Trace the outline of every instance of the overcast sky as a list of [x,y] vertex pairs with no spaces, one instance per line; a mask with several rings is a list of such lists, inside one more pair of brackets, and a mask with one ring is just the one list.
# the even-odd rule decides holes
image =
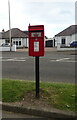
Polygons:
[[[71,25],[75,24],[75,0],[10,0],[10,5],[11,9],[10,7],[11,15],[11,28],[18,28],[22,30],[28,30],[28,26],[30,22],[31,25],[44,25],[45,27],[45,35],[48,37],[54,37],[54,35],[58,33],[62,30],[70,26]],[[5,31],[7,31],[9,28],[9,24],[8,7],[8,0],[0,0],[0,33],[4,27]]]

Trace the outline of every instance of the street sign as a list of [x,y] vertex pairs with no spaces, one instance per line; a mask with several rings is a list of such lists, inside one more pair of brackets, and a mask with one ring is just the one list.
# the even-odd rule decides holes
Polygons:
[[29,25],[28,29],[29,33],[29,56],[44,56],[44,25],[40,25],[32,26]]

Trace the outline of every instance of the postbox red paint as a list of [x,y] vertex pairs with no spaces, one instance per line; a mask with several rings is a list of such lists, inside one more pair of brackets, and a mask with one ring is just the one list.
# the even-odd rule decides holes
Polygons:
[[28,28],[29,34],[29,56],[44,56],[44,25],[40,25],[30,26],[30,24]]

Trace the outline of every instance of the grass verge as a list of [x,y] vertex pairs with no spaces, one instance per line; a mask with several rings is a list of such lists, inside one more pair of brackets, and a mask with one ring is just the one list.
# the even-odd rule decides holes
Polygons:
[[[60,109],[72,111],[77,111],[76,97],[75,93],[76,91],[75,87],[76,88],[74,84],[60,83],[55,83],[41,82],[40,85],[40,91],[43,93],[39,96],[43,95],[47,102],[51,105],[53,105],[53,107]],[[12,102],[21,101],[25,95],[28,95],[26,94],[31,92],[32,94],[32,91],[35,91],[35,82],[24,81],[14,80],[3,79],[2,82],[2,101],[5,102]],[[34,93],[35,95],[35,92]]]

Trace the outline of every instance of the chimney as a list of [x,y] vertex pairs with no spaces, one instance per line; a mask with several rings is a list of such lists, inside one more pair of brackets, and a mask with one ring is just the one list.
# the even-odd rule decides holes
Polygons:
[[6,31],[3,29],[2,32],[3,33]]

